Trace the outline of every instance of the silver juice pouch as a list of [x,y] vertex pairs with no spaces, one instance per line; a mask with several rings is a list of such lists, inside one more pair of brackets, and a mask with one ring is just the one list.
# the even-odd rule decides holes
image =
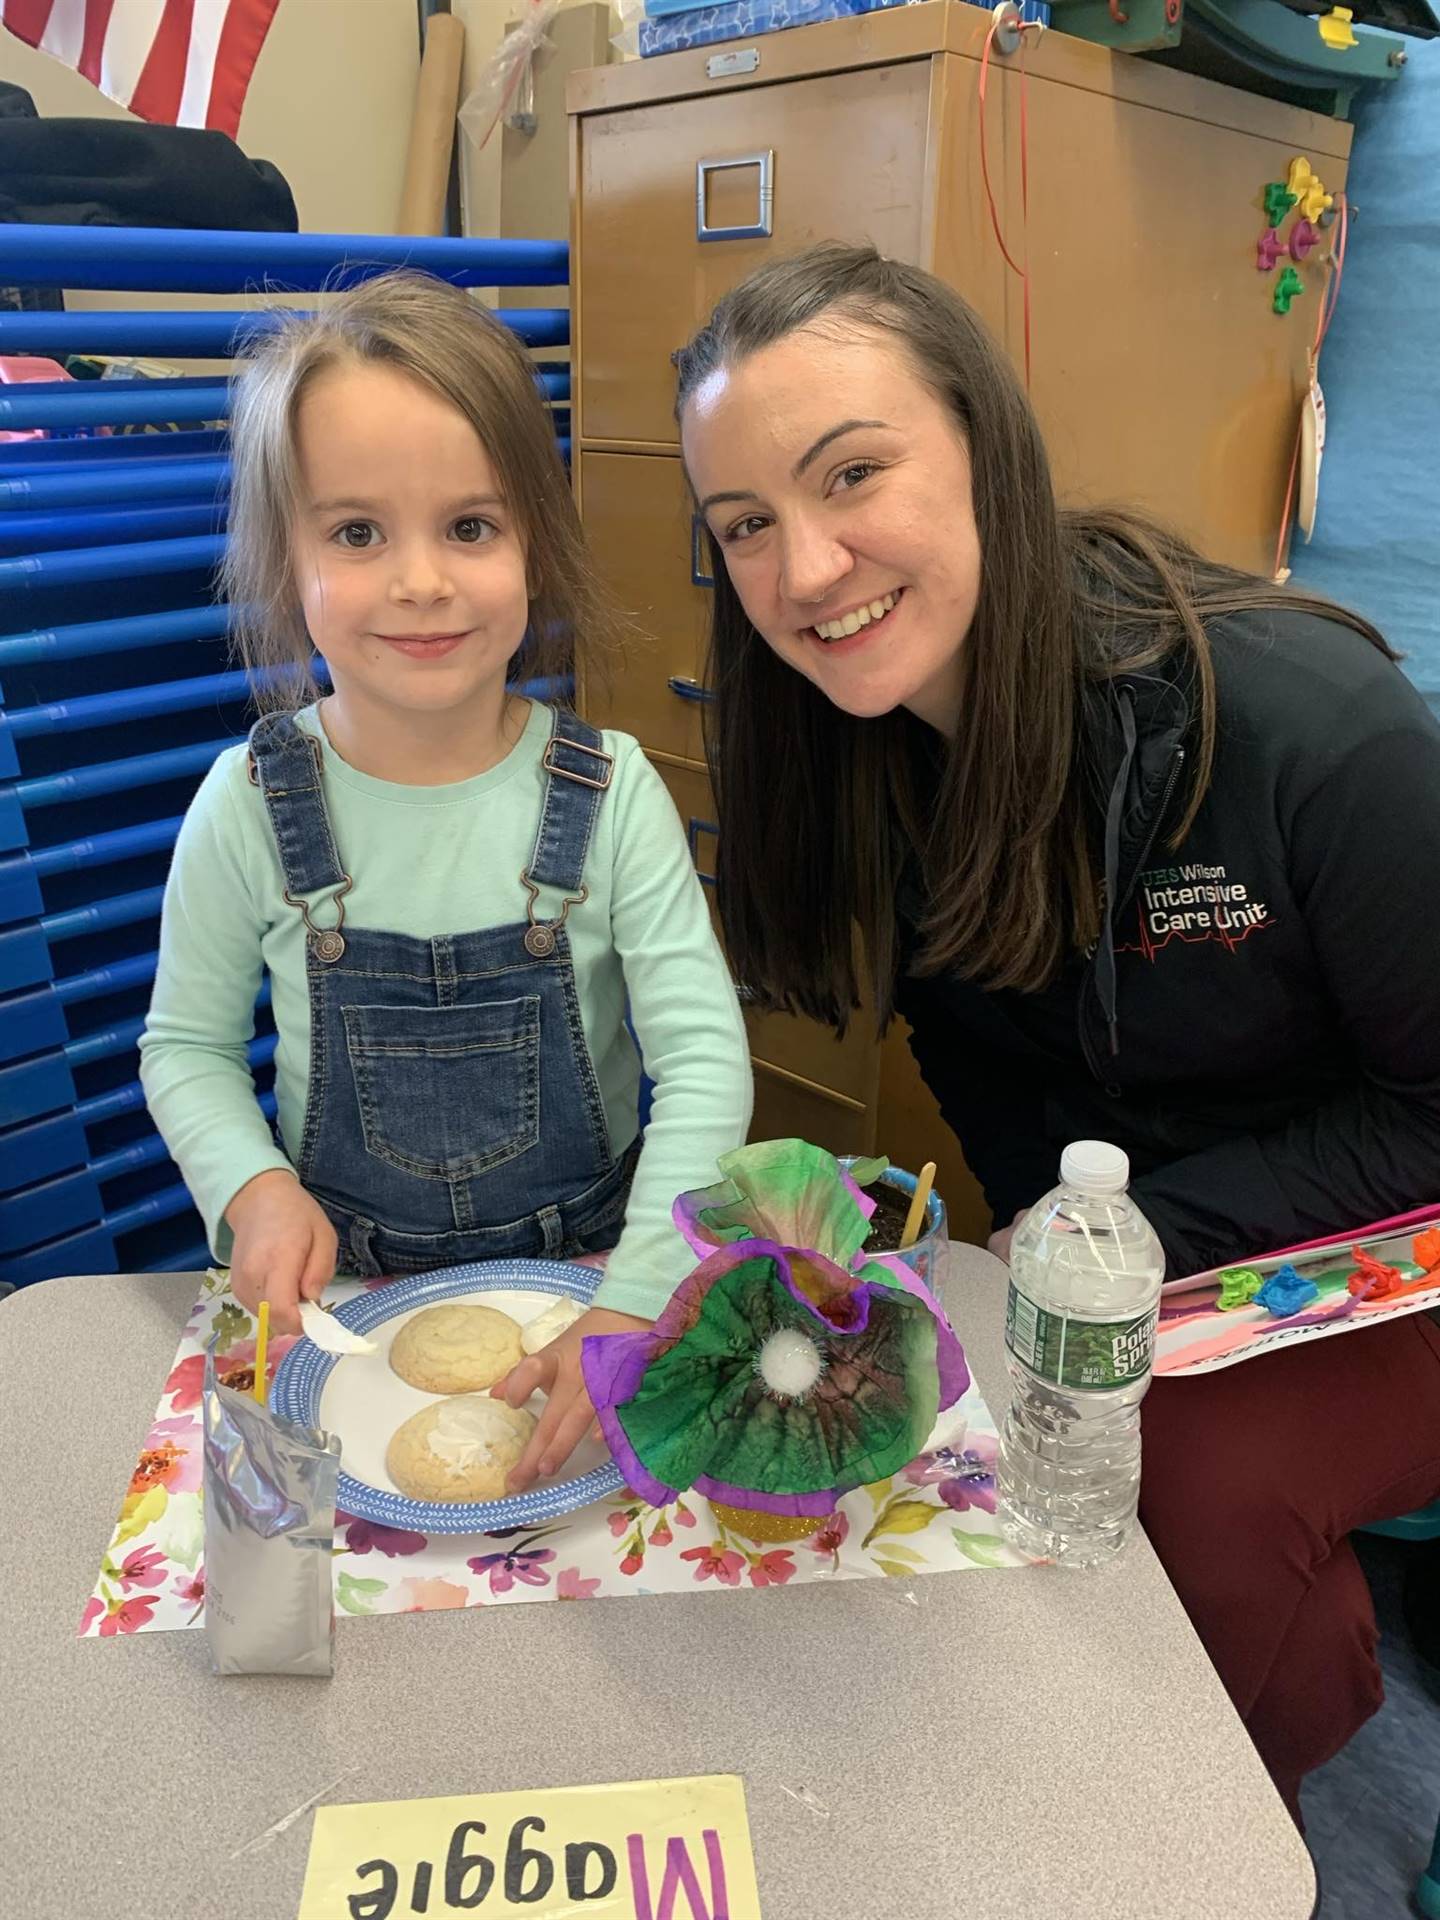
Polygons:
[[217,1382],[213,1345],[207,1352],[203,1384],[205,1621],[215,1674],[255,1673],[328,1676],[333,1672],[332,1546],[340,1452],[340,1438],[278,1418],[252,1398]]

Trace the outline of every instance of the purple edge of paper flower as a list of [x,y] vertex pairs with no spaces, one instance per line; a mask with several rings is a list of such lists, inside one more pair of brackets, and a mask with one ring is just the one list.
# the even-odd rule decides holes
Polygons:
[[937,1368],[940,1386],[939,1406],[942,1411],[955,1404],[968,1391],[972,1378],[963,1347],[937,1297],[897,1253],[872,1255],[872,1263],[881,1266],[894,1275],[900,1287],[921,1300],[931,1311],[937,1326]]
[[694,1484],[696,1490],[712,1501],[784,1516],[808,1516],[823,1517],[835,1511],[842,1496],[834,1488],[796,1494],[769,1494],[753,1489],[737,1487],[707,1475],[697,1475]]

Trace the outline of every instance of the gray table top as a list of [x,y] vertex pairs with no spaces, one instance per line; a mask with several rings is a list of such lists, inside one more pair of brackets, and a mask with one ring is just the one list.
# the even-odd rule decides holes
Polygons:
[[[639,1598],[636,1604],[529,1605],[344,1622],[333,1681],[212,1677],[202,1631],[77,1640],[75,1629],[198,1281],[193,1274],[58,1279],[22,1291],[0,1305],[0,1536],[7,1544],[0,1664],[0,1907],[20,1920],[295,1920],[312,1824],[308,1806],[733,1771],[743,1777],[765,1920],[1003,1920],[1049,1914],[1068,1920],[1309,1920],[1315,1895],[1310,1860],[1144,1539],[1117,1567],[1092,1576],[1037,1569]],[[984,1252],[958,1245],[947,1303],[991,1406],[1002,1403],[1004,1270]]]

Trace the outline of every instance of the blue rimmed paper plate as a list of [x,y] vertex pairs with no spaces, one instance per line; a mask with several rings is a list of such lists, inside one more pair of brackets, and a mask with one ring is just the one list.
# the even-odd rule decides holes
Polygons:
[[[385,1453],[392,1434],[412,1413],[446,1396],[426,1394],[402,1381],[389,1364],[389,1345],[408,1317],[440,1302],[471,1300],[509,1313],[523,1326],[564,1295],[587,1307],[603,1276],[597,1269],[548,1260],[510,1260],[460,1266],[397,1280],[348,1300],[334,1311],[337,1321],[376,1342],[376,1353],[338,1358],[302,1338],[284,1355],[269,1395],[272,1410],[284,1418],[340,1435],[342,1449],[337,1504],[346,1513],[388,1527],[431,1534],[459,1535],[521,1528],[545,1521],[617,1493],[624,1486],[621,1473],[603,1446],[587,1438],[566,1462],[566,1476],[497,1501],[466,1504],[419,1501],[399,1493],[386,1473]],[[537,1414],[544,1402],[537,1396],[530,1409]]]

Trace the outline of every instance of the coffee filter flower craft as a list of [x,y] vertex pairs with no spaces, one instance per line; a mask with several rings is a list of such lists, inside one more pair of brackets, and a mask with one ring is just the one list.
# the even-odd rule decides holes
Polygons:
[[[581,1352],[586,1386],[613,1455],[633,1491],[659,1507],[693,1487],[717,1506],[722,1524],[759,1541],[802,1540],[822,1526],[844,1492],[895,1474],[922,1452],[940,1410],[957,1402],[970,1382],[963,1351],[937,1302],[902,1262],[867,1259],[862,1251],[874,1205],[829,1153],[798,1140],[748,1145],[720,1159],[721,1183],[679,1197],[674,1222],[701,1259],[651,1329],[586,1338]],[[884,1171],[884,1160],[854,1168],[863,1180]]]

